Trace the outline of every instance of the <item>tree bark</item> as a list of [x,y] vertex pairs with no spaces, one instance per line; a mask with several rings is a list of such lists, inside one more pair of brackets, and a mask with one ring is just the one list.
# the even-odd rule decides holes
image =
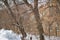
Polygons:
[[40,15],[38,9],[38,0],[34,0],[34,13],[37,23],[38,26],[37,27],[38,30],[40,35],[40,40],[44,40],[43,32],[44,34],[42,23],[40,19]]

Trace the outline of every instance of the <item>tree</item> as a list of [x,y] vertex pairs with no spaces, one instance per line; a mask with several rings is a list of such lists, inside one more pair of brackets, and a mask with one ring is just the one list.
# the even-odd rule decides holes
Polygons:
[[43,32],[44,34],[42,23],[40,19],[40,17],[38,9],[38,0],[34,0],[34,13],[38,26],[37,27],[40,34],[40,40],[44,40],[44,39]]
[[38,24],[37,28],[39,32],[40,36],[40,40],[44,40],[44,38],[43,33],[44,33],[41,20],[40,21],[40,17],[38,9],[38,0],[34,0],[34,9],[31,4],[27,3],[27,0],[23,0],[27,6],[31,8],[34,13],[36,21],[37,21],[37,26]]
[[[34,13],[36,21],[37,21],[37,28],[39,32],[40,36],[40,40],[44,40],[44,38],[43,33],[44,33],[41,20],[40,17],[38,9],[38,0],[34,0],[34,9],[31,4],[29,4],[27,0],[23,0],[27,6],[31,8]],[[13,13],[7,1],[8,0],[3,0],[4,3],[7,7],[11,13],[11,15],[15,21],[21,32],[23,36],[23,39],[21,40],[24,40],[24,37],[26,37],[26,33],[25,33],[22,23],[22,19],[20,15],[20,24],[16,19],[16,17]],[[15,0],[13,0],[13,1],[16,6],[17,7]],[[17,12],[18,10],[16,7]]]
[[[13,13],[10,7],[7,0],[3,0],[4,3],[7,7],[10,12],[10,14],[15,21],[15,23],[16,23],[15,25],[19,28],[22,34],[23,35],[22,40],[24,40],[24,37],[26,37],[27,36],[25,31],[23,27],[23,24],[22,24],[22,17],[20,16],[20,21],[19,22],[16,20],[16,16]],[[16,5],[15,0],[13,0],[13,1],[16,6],[16,7],[18,6]],[[20,12],[18,10],[17,8],[16,9],[18,13]],[[17,24],[17,25],[16,24]]]

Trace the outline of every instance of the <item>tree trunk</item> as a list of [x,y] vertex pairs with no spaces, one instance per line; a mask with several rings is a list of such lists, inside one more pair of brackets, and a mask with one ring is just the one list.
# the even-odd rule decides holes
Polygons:
[[[25,31],[24,30],[23,23],[22,25],[23,20],[22,22],[22,17],[20,15],[19,21],[19,25],[22,27],[19,27],[20,30],[23,36],[22,39],[24,39],[27,35]],[[19,15],[19,10],[18,6],[15,1],[16,0],[13,0],[14,3],[16,7],[16,9]]]
[[[22,22],[22,18],[20,16],[20,20],[19,23],[16,19],[16,17],[13,13],[7,1],[8,0],[5,0],[4,3],[7,7],[10,12],[10,16],[12,16],[12,18],[16,21],[14,22],[18,25],[17,26],[20,30],[23,36],[22,39],[23,40],[25,36],[26,37],[27,36],[25,31],[24,30]],[[18,9],[17,10],[18,12]]]
[[38,26],[37,27],[38,30],[40,35],[40,40],[44,40],[44,38],[43,33],[44,33],[41,20],[40,21],[40,17],[38,9],[38,0],[34,0],[34,13],[37,23]]

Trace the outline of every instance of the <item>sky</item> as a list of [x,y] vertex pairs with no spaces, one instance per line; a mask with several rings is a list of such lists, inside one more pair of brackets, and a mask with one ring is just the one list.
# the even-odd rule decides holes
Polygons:
[[[40,7],[42,5],[46,4],[46,1],[48,0],[39,0],[38,3],[39,4],[38,7]],[[4,4],[5,3],[1,2],[1,0],[0,1],[0,8],[1,10],[4,6]],[[28,0],[29,3],[33,5],[31,6],[35,6],[33,4],[34,0]],[[11,0],[10,1],[9,3],[12,8],[13,4],[12,0]],[[19,4],[24,1],[21,0],[18,1],[16,0],[18,4]],[[44,3],[39,3],[42,2]],[[8,0],[8,1],[9,1],[9,0]]]

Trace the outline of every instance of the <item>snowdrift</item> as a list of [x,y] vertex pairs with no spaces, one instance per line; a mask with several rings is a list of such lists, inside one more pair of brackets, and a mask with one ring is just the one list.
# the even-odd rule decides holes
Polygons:
[[[21,40],[22,34],[19,35],[15,33],[11,30],[7,30],[1,29],[0,32],[0,40]],[[32,40],[39,40],[39,35],[35,35],[29,34],[27,32],[27,37],[24,39],[29,40],[30,40],[30,37],[32,37]],[[49,36],[45,36],[44,34],[45,40],[60,40],[60,37],[51,36],[49,39]]]

